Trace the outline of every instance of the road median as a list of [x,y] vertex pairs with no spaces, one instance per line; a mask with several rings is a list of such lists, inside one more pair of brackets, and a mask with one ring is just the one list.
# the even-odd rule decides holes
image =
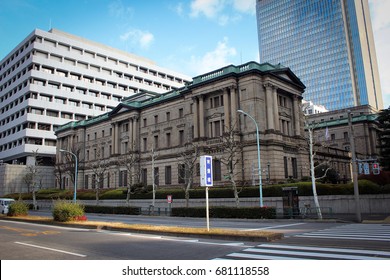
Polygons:
[[209,231],[205,228],[184,227],[170,226],[163,226],[139,224],[133,224],[113,222],[81,221],[59,222],[54,221],[52,218],[37,216],[9,217],[7,216],[1,216],[1,219],[7,220],[43,224],[61,226],[68,226],[80,228],[84,228],[98,231],[102,230],[119,231],[146,234],[156,234],[183,237],[191,237],[241,241],[266,242],[282,239],[285,236],[281,233],[266,231],[248,231],[232,230],[217,228],[211,228]]

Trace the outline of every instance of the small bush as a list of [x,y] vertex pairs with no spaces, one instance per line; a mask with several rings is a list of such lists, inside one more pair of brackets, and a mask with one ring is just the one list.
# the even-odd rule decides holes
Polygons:
[[62,200],[58,200],[60,201],[55,202],[53,210],[53,217],[54,221],[63,222],[73,221],[77,220],[81,220],[84,215],[84,206],[81,205],[77,203],[73,203],[69,201]]
[[28,208],[29,208],[28,204],[27,204],[22,201],[15,201],[9,205],[9,210],[7,215],[10,216],[27,216],[28,214]]

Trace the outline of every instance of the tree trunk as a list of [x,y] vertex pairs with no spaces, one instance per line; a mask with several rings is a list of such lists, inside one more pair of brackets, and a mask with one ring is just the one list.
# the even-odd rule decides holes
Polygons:
[[33,209],[36,210],[37,210],[37,204],[36,197],[35,186],[33,186],[32,194],[33,198]]
[[313,143],[313,133],[312,129],[309,128],[309,136],[310,160],[310,167],[312,183],[312,187],[314,200],[316,209],[317,215],[320,220],[322,220],[322,215],[320,207],[316,190],[316,183],[314,163]]

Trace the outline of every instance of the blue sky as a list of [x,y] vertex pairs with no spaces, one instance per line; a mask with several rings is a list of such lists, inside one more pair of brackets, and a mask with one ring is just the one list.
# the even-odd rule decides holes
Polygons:
[[[0,39],[0,59],[4,58],[14,47],[36,28],[46,30],[54,28],[142,56],[146,57],[154,61],[160,66],[175,70],[192,77],[229,64],[238,64],[253,60],[259,61],[255,9],[255,0],[66,0],[0,0]],[[386,108],[390,106],[390,70],[385,69],[390,63],[390,18],[386,13],[390,8],[390,0],[369,0],[373,25],[384,103]]]

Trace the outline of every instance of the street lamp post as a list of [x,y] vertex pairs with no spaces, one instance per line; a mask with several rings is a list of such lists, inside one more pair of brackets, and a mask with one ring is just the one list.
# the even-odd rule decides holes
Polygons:
[[73,202],[76,203],[77,189],[78,170],[78,162],[77,155],[69,151],[62,149],[60,149],[60,152],[68,153],[75,157],[75,170],[74,187],[74,191]]
[[258,125],[255,119],[250,115],[242,110],[237,110],[237,112],[241,113],[247,116],[255,123],[256,129],[257,147],[258,165],[259,181],[259,185],[260,207],[263,207],[263,203],[262,184],[262,177],[261,170],[260,151],[260,147],[259,130]]

